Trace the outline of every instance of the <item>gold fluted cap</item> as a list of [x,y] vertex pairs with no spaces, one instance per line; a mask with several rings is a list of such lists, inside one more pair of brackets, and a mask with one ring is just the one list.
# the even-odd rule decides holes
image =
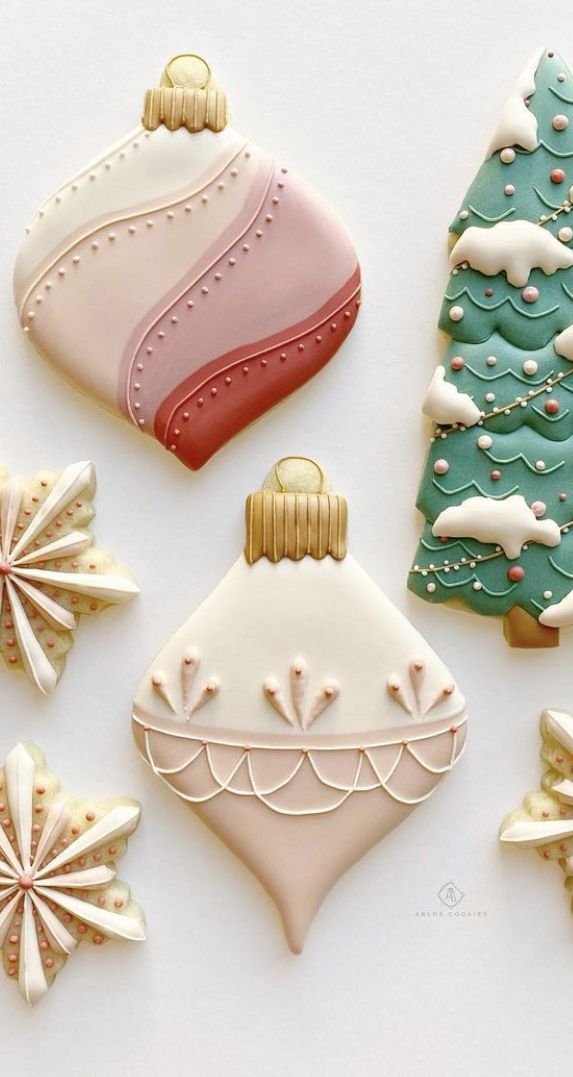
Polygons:
[[249,495],[246,504],[246,543],[244,552],[247,562],[251,564],[264,557],[275,563],[284,558],[297,561],[307,556],[320,560],[328,556],[340,561],[346,556],[347,504],[345,498],[331,492],[326,475],[317,463],[306,457],[293,456],[280,459],[264,480],[262,489]]
[[142,123],[147,130],[154,130],[162,124],[172,131],[184,127],[191,132],[197,132],[207,128],[216,132],[224,129],[228,120],[226,96],[213,79],[209,64],[202,58],[193,54],[179,54],[168,62],[161,76],[160,86],[145,92]]

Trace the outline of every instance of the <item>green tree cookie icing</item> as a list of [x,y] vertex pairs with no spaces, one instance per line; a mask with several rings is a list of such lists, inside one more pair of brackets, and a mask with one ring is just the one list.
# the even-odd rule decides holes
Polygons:
[[505,105],[486,158],[468,192],[450,231],[454,242],[451,258],[452,269],[438,324],[450,339],[444,358],[434,376],[423,407],[435,425],[417,504],[426,521],[409,580],[410,589],[430,602],[459,601],[485,615],[519,615],[520,625],[532,623],[531,639],[510,638],[510,642],[531,646],[556,641],[556,628],[573,623],[573,214],[573,77],[556,52],[543,49],[530,61]]

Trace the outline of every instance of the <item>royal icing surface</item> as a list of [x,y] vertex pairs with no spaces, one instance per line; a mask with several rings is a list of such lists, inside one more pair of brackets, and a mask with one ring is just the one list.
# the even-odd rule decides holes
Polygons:
[[131,899],[127,885],[116,879],[115,861],[126,851],[127,839],[138,826],[141,808],[135,801],[118,799],[104,803],[96,801],[78,802],[60,792],[58,780],[46,768],[42,752],[32,744],[18,744],[7,756],[0,778],[3,818],[0,833],[0,946],[5,974],[14,979],[24,1000],[32,1007],[44,997],[59,971],[82,940],[98,945],[111,938],[141,942],[146,937],[143,911]]
[[[318,501],[331,505],[334,494],[307,492],[300,486],[277,494],[267,505],[269,530],[264,553],[251,563],[242,555],[214,591],[159,653],[137,689],[133,711],[133,731],[139,750],[156,775],[188,803],[260,879],[280,909],[290,949],[299,953],[317,908],[334,882],[360,855],[431,794],[440,777],[452,768],[465,742],[465,705],[462,695],[439,659],[348,553],[327,554],[313,543],[313,528],[331,527],[335,516],[321,518]],[[287,542],[278,556],[271,521],[279,519],[284,501],[290,516],[297,497],[311,523],[310,543],[298,550]],[[258,523],[247,511],[248,528]]]
[[[482,614],[505,615],[508,640],[518,646],[553,646],[558,640],[556,628],[573,622],[573,600],[564,601],[573,590],[572,496],[568,462],[573,451],[573,231],[566,222],[571,209],[573,142],[573,79],[558,54],[544,48],[531,59],[505,107],[486,160],[470,188],[451,228],[454,240],[450,260],[452,271],[438,324],[451,340],[432,382],[428,398],[442,400],[451,388],[452,413],[423,405],[436,423],[417,503],[425,518],[424,532],[408,578],[410,588],[431,602],[459,600]],[[475,423],[454,412],[456,400],[469,401],[481,413]]]
[[565,887],[571,891],[573,872],[573,784],[570,777],[573,772],[573,717],[566,711],[551,709],[543,712],[541,717],[542,759],[548,767],[542,778],[541,789],[527,794],[522,808],[507,816],[500,829],[500,839],[503,843],[527,849],[534,848],[544,860],[557,861],[566,878]]
[[45,694],[54,690],[65,663],[65,653],[71,648],[79,614],[97,613],[108,605],[125,603],[139,592],[127,570],[116,565],[109,552],[93,547],[93,535],[84,529],[94,515],[92,500],[95,493],[95,473],[92,463],[80,462],[68,466],[58,473],[41,472],[30,480],[0,477],[0,653],[9,668],[23,668],[36,687]]
[[359,306],[360,275],[355,250],[339,222],[318,197],[273,158],[228,127],[218,131],[169,130],[162,123],[152,131],[140,127],[61,187],[35,214],[15,266],[15,296],[22,324],[35,346],[75,384],[146,433],[155,437],[189,467],[199,468],[229,438],[323,368],[352,328]]

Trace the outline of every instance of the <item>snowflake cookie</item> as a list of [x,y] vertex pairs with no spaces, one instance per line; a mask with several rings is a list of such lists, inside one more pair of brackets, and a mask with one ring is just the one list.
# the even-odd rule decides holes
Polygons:
[[78,615],[98,612],[110,604],[123,603],[139,592],[128,570],[116,565],[110,553],[93,547],[93,536],[84,529],[94,515],[95,472],[92,463],[80,462],[69,465],[59,472],[42,471],[29,481],[8,477],[6,470],[0,467],[0,653],[10,667],[23,669],[39,690],[46,694],[53,691],[64,668],[66,652],[70,649]]
[[573,895],[573,769],[573,716],[567,712],[558,710],[545,710],[541,715],[542,758],[548,767],[541,780],[541,789],[527,794],[522,808],[513,812],[503,821],[499,836],[502,842],[526,848],[535,848],[542,858],[549,861],[557,861],[565,876],[565,886]]
[[0,944],[6,976],[18,981],[19,992],[31,1007],[45,995],[70,954],[83,939],[97,946],[111,937],[141,942],[145,937],[144,914],[130,896],[128,885],[115,879],[115,861],[126,851],[127,839],[137,827],[141,810],[137,801],[119,798],[104,802],[75,800],[60,791],[58,779],[46,768],[43,754],[34,744],[19,744],[9,753],[0,774],[1,821],[0,832]]

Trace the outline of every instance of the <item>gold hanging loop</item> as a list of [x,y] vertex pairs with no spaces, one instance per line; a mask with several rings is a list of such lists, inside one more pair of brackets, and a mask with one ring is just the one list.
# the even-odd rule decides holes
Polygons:
[[227,99],[213,79],[209,64],[201,57],[194,54],[179,54],[169,60],[161,76],[160,86],[145,92],[142,123],[147,130],[154,131],[162,124],[170,130],[176,130],[183,127],[194,134],[207,128],[215,132],[223,130],[227,122]]

